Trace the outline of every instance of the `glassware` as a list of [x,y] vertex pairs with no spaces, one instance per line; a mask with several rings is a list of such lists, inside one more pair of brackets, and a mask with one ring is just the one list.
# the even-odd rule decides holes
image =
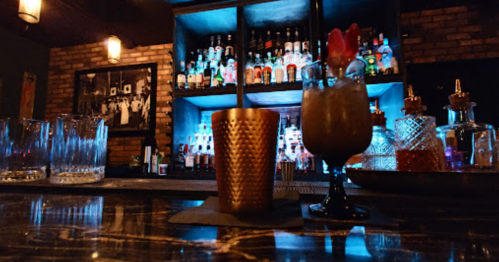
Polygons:
[[409,87],[409,97],[404,100],[405,107],[404,108],[406,116],[395,120],[395,146],[397,166],[397,171],[411,171],[424,172],[443,171],[445,168],[445,161],[444,148],[442,142],[437,138],[435,121],[435,117],[429,116],[423,116],[422,112],[426,110],[426,106],[423,105],[420,97],[415,96],[411,84]]
[[343,166],[350,157],[364,151],[370,144],[372,133],[371,119],[368,96],[363,78],[364,68],[364,63],[353,60],[345,74],[342,68],[334,70],[328,69],[327,74],[322,70],[324,66],[317,62],[303,68],[302,73],[303,86],[304,90],[303,95],[301,117],[303,141],[304,145],[309,152],[324,159],[328,164],[331,175],[329,194],[323,202],[309,207],[311,213],[324,215],[344,219],[360,219],[368,217],[368,212],[351,204],[346,195],[343,186],[344,176],[342,172]]
[[63,114],[57,117],[53,131],[52,158],[50,182],[58,184],[67,184],[88,183],[100,181],[104,177],[105,157],[107,138],[107,134],[103,119],[96,117]]
[[367,150],[362,155],[362,168],[370,170],[396,170],[394,139],[394,135],[393,131],[386,129],[386,119],[384,115],[384,112],[379,110],[378,100],[375,101],[376,109],[372,114],[373,128],[373,135],[371,143]]
[[49,138],[49,122],[27,119],[15,120],[7,118],[0,120],[0,182],[11,182],[34,181],[46,178],[46,169],[49,162],[48,142]]
[[495,131],[492,125],[475,123],[473,108],[477,104],[470,101],[470,97],[468,93],[462,92],[460,80],[456,78],[455,94],[449,96],[450,105],[445,107],[448,111],[448,117],[449,125],[438,127],[437,130],[441,139],[445,145],[448,162],[447,168],[451,170],[472,169],[497,169],[497,160]]

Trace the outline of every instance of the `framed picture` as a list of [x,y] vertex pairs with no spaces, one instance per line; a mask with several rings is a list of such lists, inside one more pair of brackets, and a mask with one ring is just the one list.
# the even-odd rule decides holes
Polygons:
[[147,64],[95,69],[76,71],[75,76],[75,88],[74,105],[73,110],[75,114],[86,115],[99,115],[105,119],[105,124],[109,126],[109,136],[113,136],[154,135],[155,130],[156,110],[157,70],[157,64]]

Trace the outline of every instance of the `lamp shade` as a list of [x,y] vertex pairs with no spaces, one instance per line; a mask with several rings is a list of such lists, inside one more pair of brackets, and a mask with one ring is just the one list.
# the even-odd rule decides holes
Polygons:
[[20,0],[19,10],[18,13],[19,17],[29,23],[38,23],[40,19],[41,1],[42,0]]
[[111,63],[115,64],[120,62],[121,46],[121,41],[118,37],[114,36],[110,36],[108,40],[108,61]]

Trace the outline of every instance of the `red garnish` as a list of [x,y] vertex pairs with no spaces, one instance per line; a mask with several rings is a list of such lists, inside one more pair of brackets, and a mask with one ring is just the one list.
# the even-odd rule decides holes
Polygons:
[[343,34],[339,29],[335,29],[329,34],[327,47],[329,52],[327,63],[331,70],[336,71],[341,68],[343,72],[344,72],[352,60],[354,60],[357,55],[359,47],[358,42],[358,38],[360,31],[359,26],[355,23],[350,26],[345,36]]

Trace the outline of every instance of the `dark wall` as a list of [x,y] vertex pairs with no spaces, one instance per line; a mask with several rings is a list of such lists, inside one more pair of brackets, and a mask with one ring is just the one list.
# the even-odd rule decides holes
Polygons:
[[24,72],[30,72],[37,75],[35,99],[33,114],[33,118],[38,119],[44,119],[45,105],[46,101],[49,58],[49,49],[26,38],[1,28],[0,29],[0,77],[3,81],[0,99],[0,117],[17,117],[19,114],[19,109],[21,96],[23,76]]

